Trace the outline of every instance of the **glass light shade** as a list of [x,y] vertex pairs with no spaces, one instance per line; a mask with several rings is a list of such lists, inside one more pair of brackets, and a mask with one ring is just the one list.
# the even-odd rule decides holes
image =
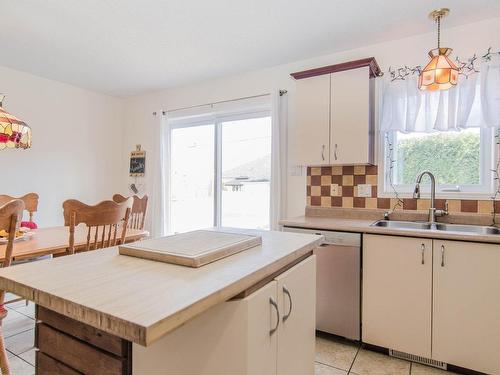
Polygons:
[[0,103],[0,150],[7,148],[17,148],[26,149],[31,147],[31,128],[25,123],[19,119],[5,111],[1,106],[1,101]]
[[432,91],[437,90],[446,90],[457,84],[458,80],[458,68],[448,57],[453,50],[449,48],[440,48],[429,51],[429,55],[431,60],[422,71],[419,78],[419,88],[422,90]]

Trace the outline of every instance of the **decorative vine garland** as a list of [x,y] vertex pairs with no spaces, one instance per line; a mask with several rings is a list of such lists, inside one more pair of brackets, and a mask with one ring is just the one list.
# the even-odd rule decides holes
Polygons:
[[494,180],[496,185],[496,189],[494,195],[491,197],[493,205],[493,209],[492,214],[493,216],[492,221],[492,225],[497,225],[497,215],[500,214],[499,212],[496,212],[496,206],[495,201],[500,198],[500,129],[496,129],[495,142],[497,150],[497,159],[495,167],[492,171],[494,176]]
[[386,160],[389,164],[389,168],[385,171],[388,173],[388,177],[389,183],[394,194],[396,201],[392,209],[394,212],[398,207],[403,209],[403,200],[399,196],[399,194],[394,184],[393,178],[393,174],[394,166],[396,161],[394,157],[394,146],[390,138],[388,133],[386,133],[385,136],[387,153]]

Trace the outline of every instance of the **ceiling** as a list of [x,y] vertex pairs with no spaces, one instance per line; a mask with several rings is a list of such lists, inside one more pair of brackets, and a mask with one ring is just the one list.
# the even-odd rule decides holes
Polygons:
[[442,6],[451,6],[452,14],[446,21],[446,27],[473,22],[488,18],[500,16],[500,0],[449,0],[445,2],[431,0],[228,0],[0,0],[1,27],[0,38],[0,65],[117,96],[127,96],[281,64],[320,55],[426,32],[432,31],[427,15],[432,9]]

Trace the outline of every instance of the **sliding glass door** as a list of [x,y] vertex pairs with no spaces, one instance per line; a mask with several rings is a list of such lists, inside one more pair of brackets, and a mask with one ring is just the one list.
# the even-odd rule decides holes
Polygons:
[[269,228],[271,164],[271,119],[268,112],[257,112],[216,118],[209,123],[184,123],[180,126],[172,125],[171,138],[171,206],[170,218],[172,233],[217,226],[265,229]]
[[184,232],[213,225],[214,211],[214,196],[215,146],[214,142],[215,130],[215,124],[205,124],[196,126],[173,128],[171,134],[171,200],[170,204],[171,228],[173,232]]

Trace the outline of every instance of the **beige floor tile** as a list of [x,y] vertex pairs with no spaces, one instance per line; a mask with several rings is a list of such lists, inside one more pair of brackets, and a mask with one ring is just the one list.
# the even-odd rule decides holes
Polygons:
[[317,336],[316,341],[316,361],[342,370],[349,370],[358,350],[358,346],[352,343],[341,341],[335,341]]
[[34,347],[34,329],[6,338],[5,343],[6,349],[17,355],[26,352]]
[[35,321],[27,316],[19,314],[20,316],[14,319],[8,321],[4,321],[2,324],[4,338],[6,338],[28,330],[35,328]]
[[410,362],[390,357],[386,355],[362,349],[361,348],[355,360],[350,372],[359,375],[409,375],[410,371]]
[[415,363],[412,363],[411,368],[411,375],[452,375],[457,374],[453,372],[449,372],[435,368]]
[[315,363],[315,375],[346,375],[349,374],[345,371],[319,363]]
[[35,366],[36,349],[34,348],[33,348],[28,351],[19,355],[22,359],[34,366]]
[[29,302],[29,303],[26,307],[26,305],[23,300],[23,304],[19,306],[15,306],[14,309],[15,311],[30,317],[34,319],[35,315],[35,305],[33,302]]
[[29,364],[20,358],[16,357],[10,357],[9,360],[10,369],[11,374],[16,375],[34,375],[35,373],[35,367]]

